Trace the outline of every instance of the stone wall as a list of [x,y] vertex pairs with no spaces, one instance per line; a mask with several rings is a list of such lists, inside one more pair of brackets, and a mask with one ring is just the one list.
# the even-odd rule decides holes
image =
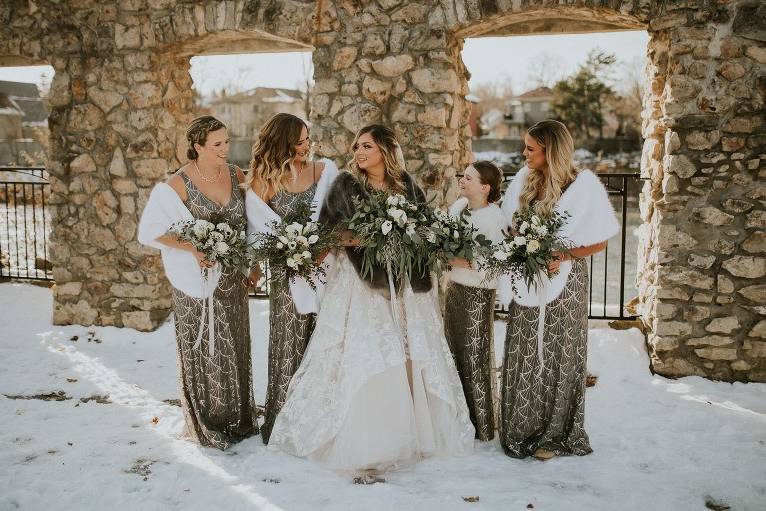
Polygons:
[[192,109],[188,58],[193,55],[314,48],[315,85],[310,116],[319,154],[346,164],[353,133],[364,124],[381,122],[392,126],[402,142],[408,166],[432,196],[446,202],[455,198],[454,175],[471,160],[466,94],[469,75],[459,55],[466,37],[647,28],[651,37],[647,57],[650,86],[645,102],[643,173],[647,179],[641,199],[640,314],[649,329],[648,343],[654,371],[673,376],[697,374],[724,379],[766,381],[766,260],[764,256],[764,97],[766,93],[764,8],[759,1],[691,0],[561,1],[539,0],[418,0],[227,1],[139,0],[100,2],[93,0],[13,1],[0,7],[0,66],[49,62],[56,70],[52,88],[52,200],[56,204],[53,255],[56,281],[54,319],[57,323],[108,324],[151,330],[166,316],[171,303],[156,253],[135,242],[136,223],[151,186],[183,162],[183,130]]
[[641,303],[640,314],[650,328],[648,343],[654,371],[667,376],[699,375],[726,380],[766,381],[766,286],[765,231],[766,129],[764,125],[764,100],[766,93],[766,6],[759,2],[733,2],[706,10],[692,8],[693,2],[675,2],[666,6],[666,13],[651,20],[648,76],[651,94],[645,115],[642,171],[647,179],[641,198],[642,220],[638,280]]

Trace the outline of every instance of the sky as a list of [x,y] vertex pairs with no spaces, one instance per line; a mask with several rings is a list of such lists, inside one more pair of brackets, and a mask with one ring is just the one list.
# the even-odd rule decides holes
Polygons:
[[[559,77],[570,74],[584,61],[591,50],[600,50],[615,54],[621,66],[629,66],[641,61],[645,55],[648,35],[645,31],[566,35],[522,36],[468,39],[464,44],[463,59],[472,76],[470,85],[475,86],[482,83],[510,82],[514,91],[520,93],[532,86],[531,77],[542,62],[547,62],[549,69],[559,70]],[[302,51],[292,53],[236,55],[201,57],[193,57],[191,71],[196,89],[203,95],[209,95],[212,91],[224,88],[246,89],[262,86],[289,88],[301,88],[310,69],[310,54]],[[46,73],[49,81],[53,75],[53,69],[48,65],[20,68],[0,68],[0,80],[7,80],[40,83],[42,73]],[[619,75],[622,68],[617,69]]]

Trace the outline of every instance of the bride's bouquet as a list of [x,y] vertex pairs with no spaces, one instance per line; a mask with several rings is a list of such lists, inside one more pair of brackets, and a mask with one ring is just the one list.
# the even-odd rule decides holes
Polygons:
[[472,226],[468,219],[471,212],[462,212],[456,217],[437,209],[432,209],[428,211],[430,226],[426,238],[433,249],[428,252],[430,257],[429,266],[435,269],[439,274],[449,266],[449,260],[455,258],[463,258],[470,261],[485,255],[492,243],[482,234],[478,234],[478,229]]
[[558,272],[549,272],[547,265],[556,259],[554,252],[566,253],[571,247],[567,240],[557,235],[558,230],[566,223],[569,215],[554,210],[550,216],[543,218],[539,216],[530,208],[524,208],[514,214],[510,232],[500,244],[493,246],[488,256],[479,263],[481,269],[485,271],[488,279],[496,278],[504,274],[511,274],[514,282],[523,281],[530,290],[539,283],[541,276],[552,278]]
[[251,261],[249,257],[249,247],[244,225],[233,225],[215,215],[210,220],[198,219],[174,224],[170,230],[181,240],[191,243],[195,249],[204,254],[206,260],[225,267],[238,269],[246,274],[249,270]]
[[374,266],[379,265],[386,269],[393,278],[398,278],[403,275],[410,276],[414,269],[422,273],[429,270],[428,264],[430,247],[424,241],[430,230],[428,208],[410,201],[403,195],[378,192],[363,198],[358,196],[352,198],[356,212],[348,222],[348,228],[355,238],[359,240],[362,250],[362,276],[366,278],[372,275]]
[[312,289],[316,290],[314,278],[326,279],[326,270],[320,261],[320,257],[338,244],[339,238],[336,230],[324,224],[310,220],[311,210],[309,204],[303,203],[281,221],[275,221],[268,224],[272,232],[262,232],[255,234],[251,256],[255,260],[268,260],[271,277],[280,280],[287,278],[291,280],[297,277],[305,279]]

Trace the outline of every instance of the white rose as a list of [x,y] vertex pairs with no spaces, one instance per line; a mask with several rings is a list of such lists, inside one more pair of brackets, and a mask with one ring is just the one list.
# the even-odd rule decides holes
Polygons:
[[384,235],[387,235],[391,230],[393,226],[392,222],[388,220],[385,220],[381,226],[381,230]]
[[392,195],[388,197],[386,201],[387,205],[392,206],[396,206],[399,204],[398,195]]
[[308,243],[311,244],[315,244],[319,239],[318,235],[314,235],[316,234],[312,235],[308,238]]
[[513,242],[516,246],[520,247],[526,245],[527,241],[525,237],[521,236],[518,236],[514,237]]
[[278,238],[281,243],[286,244],[289,242],[288,238],[284,236],[279,236]]
[[297,263],[292,258],[288,258],[286,262],[287,266],[293,269],[297,268]]
[[228,253],[229,249],[229,245],[226,243],[222,241],[221,241],[217,243],[216,244],[214,248],[216,252],[220,254],[224,254]]
[[402,226],[406,223],[407,219],[406,213],[402,210],[397,208],[391,208],[387,210],[388,215],[392,218],[401,226]]
[[508,257],[508,253],[505,252],[501,250],[499,250],[495,252],[494,251],[493,256],[494,258],[500,261],[505,261]]
[[548,230],[546,226],[539,226],[536,230],[537,234],[541,236],[544,236],[548,234]]
[[526,249],[527,253],[533,253],[539,250],[540,248],[540,243],[536,240],[531,240],[527,246]]
[[526,221],[524,221],[519,228],[519,232],[522,234],[525,234],[527,229],[528,229],[529,225]]
[[309,251],[305,251],[302,253],[302,257],[305,259],[311,259],[311,253]]
[[285,228],[286,232],[290,234],[296,235],[300,235],[302,233],[303,227],[304,226],[297,222],[289,225]]
[[305,236],[301,235],[299,236],[297,236],[296,241],[304,245],[308,245],[308,240]]

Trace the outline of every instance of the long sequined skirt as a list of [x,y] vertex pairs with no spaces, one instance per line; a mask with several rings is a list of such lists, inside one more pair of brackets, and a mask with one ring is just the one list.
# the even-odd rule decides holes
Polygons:
[[473,287],[450,282],[447,288],[445,299],[445,335],[453,355],[477,439],[486,441],[494,438],[495,422],[493,400],[492,369],[493,359],[493,330],[495,290]]
[[510,307],[505,345],[505,354],[502,375],[500,440],[506,455],[522,458],[532,454],[538,449],[545,449],[560,455],[584,455],[592,452],[584,426],[585,391],[588,321],[588,276],[586,263],[579,259],[574,262],[562,295],[546,305],[545,327],[543,343],[543,371],[538,375],[540,365],[537,349],[537,326],[540,307],[526,307],[513,303]]
[[[181,403],[185,418],[185,435],[202,445],[225,449],[232,444],[258,432],[256,411],[252,393],[251,346],[247,290],[245,277],[237,270],[224,270],[213,296],[215,331],[215,350],[212,356],[208,352],[208,335],[207,314],[203,314],[203,300],[191,297],[177,290],[172,290],[181,395]],[[194,348],[201,322],[204,322],[201,346]]]
[[270,319],[268,375],[265,409],[265,421],[261,428],[261,433],[264,443],[268,443],[274,423],[285,401],[289,384],[300,364],[316,324],[316,314],[299,314],[296,310],[287,280],[283,282],[272,282],[270,293]]

